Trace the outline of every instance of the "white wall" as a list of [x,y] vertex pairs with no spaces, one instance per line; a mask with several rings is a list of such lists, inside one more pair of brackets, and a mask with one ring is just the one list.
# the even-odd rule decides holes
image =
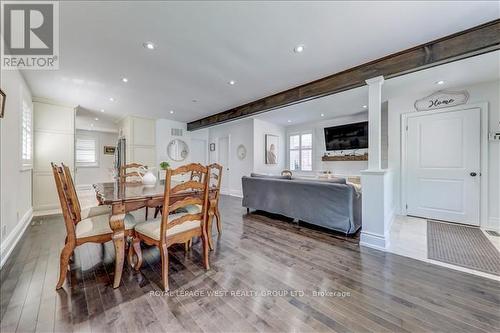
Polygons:
[[[389,100],[389,168],[394,169],[394,194],[397,212],[401,213],[402,208],[401,195],[401,116],[403,113],[416,112],[413,105],[415,100],[431,94],[434,90],[417,91],[414,89],[408,88],[411,93],[390,99]],[[496,81],[467,86],[448,88],[451,90],[460,90],[465,89],[470,93],[469,104],[483,102],[488,102],[489,108],[489,130],[492,132],[499,131],[500,111],[499,99],[500,91],[500,81]],[[497,142],[489,142],[488,146],[489,156],[489,179],[488,224],[492,227],[500,228],[500,214],[499,210],[500,202],[499,190],[500,186],[500,166],[499,162],[500,150],[500,144]]]
[[[280,174],[282,170],[287,169],[285,166],[286,164],[286,132],[285,127],[258,119],[253,119],[254,123],[254,128],[253,132],[254,140],[254,164],[253,171],[257,173],[270,174]],[[265,145],[265,134],[277,135],[279,139],[278,162],[277,164],[266,164],[265,161],[266,156]]]
[[[209,157],[210,163],[214,163],[218,161],[218,138],[228,136],[230,137],[229,158],[229,179],[228,183],[229,187],[229,194],[237,196],[242,196],[242,190],[241,179],[244,175],[248,175],[253,171],[254,163],[254,152],[253,119],[245,119],[223,124],[209,128],[209,143],[216,143],[216,151],[209,152]],[[241,143],[247,148],[247,157],[243,160],[238,159],[237,154],[237,148]],[[223,175],[228,175],[223,169]]]
[[[185,141],[189,148],[191,145],[191,134],[187,130],[187,124],[185,123],[172,120],[164,119],[160,119],[156,121],[156,163],[155,167],[159,169],[159,164],[163,161],[168,162],[173,169],[187,163],[190,163],[191,159],[191,155],[189,152],[187,158],[183,161],[174,161],[170,159],[167,153],[167,147],[171,140],[175,139],[179,139]],[[182,136],[171,136],[171,128],[182,129]]]
[[74,125],[75,115],[75,110],[73,106],[62,105],[51,102],[35,100],[33,104],[34,108],[34,158],[33,181],[33,206],[36,215],[42,215],[60,212],[60,205],[50,163],[53,162],[66,164],[74,174],[74,141],[75,129]]
[[[351,116],[338,117],[324,120],[325,121],[290,126],[286,127],[287,138],[291,134],[303,131],[313,131],[313,165],[312,163],[313,173],[309,172],[310,175],[315,175],[316,172],[321,171],[331,171],[335,174],[346,175],[360,175],[360,171],[368,168],[368,161],[331,161],[323,162],[321,159],[326,151],[324,132],[324,127],[329,127],[358,122],[367,121],[368,117],[367,113],[363,113]],[[306,172],[296,172],[296,174],[309,174]],[[287,165],[289,165],[289,157],[287,153]],[[364,151],[360,149],[360,153]]]
[[32,98],[31,93],[22,76],[18,71],[2,70],[0,84],[2,90],[6,95],[5,117],[0,120],[0,222],[1,259],[0,268],[4,264],[7,257],[14,247],[25,228],[30,222],[32,215],[32,201],[31,197],[32,179],[32,169],[21,170],[21,163],[20,159],[21,143],[20,119],[22,110],[21,97],[24,93],[26,100],[31,102]]
[[100,182],[109,182],[113,181],[114,155],[104,154],[104,146],[116,146],[118,139],[118,133],[109,133],[96,131],[76,130],[76,137],[81,136],[91,137],[97,140],[98,162],[98,166],[92,167],[80,167],[76,166],[75,176],[77,185],[89,185]]

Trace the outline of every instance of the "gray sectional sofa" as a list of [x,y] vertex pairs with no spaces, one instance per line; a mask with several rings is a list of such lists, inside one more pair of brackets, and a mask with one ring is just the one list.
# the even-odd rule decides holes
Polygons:
[[298,179],[284,176],[268,176],[253,174],[249,177],[242,177],[243,197],[243,206],[245,207],[282,215],[300,220],[323,227],[348,234],[354,234],[361,226],[361,195],[352,184],[346,184],[345,179],[341,178],[327,181],[309,180]]

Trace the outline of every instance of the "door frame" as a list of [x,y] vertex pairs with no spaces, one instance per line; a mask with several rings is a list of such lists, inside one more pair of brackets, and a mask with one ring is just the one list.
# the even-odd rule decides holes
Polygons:
[[467,104],[452,107],[426,111],[416,111],[402,114],[401,121],[401,171],[400,175],[401,179],[401,210],[403,215],[407,215],[407,193],[408,189],[407,178],[407,136],[408,134],[407,129],[408,119],[421,116],[459,111],[478,108],[480,113],[480,197],[479,226],[485,228],[488,224],[488,178],[489,148],[488,133],[489,129],[488,118],[488,102],[477,103]]
[[[216,139],[216,144],[217,142],[216,149],[216,162],[220,164],[220,150],[221,152],[220,145],[220,139],[227,138],[228,140],[227,162],[226,170],[223,169],[223,170],[227,177],[231,172],[230,163],[231,155],[230,157],[231,151],[231,136],[232,135],[228,134],[227,135],[219,136]],[[229,176],[227,179],[227,193],[226,191],[222,191],[222,183],[221,186],[221,194],[231,195],[232,191],[232,190],[230,178]]]

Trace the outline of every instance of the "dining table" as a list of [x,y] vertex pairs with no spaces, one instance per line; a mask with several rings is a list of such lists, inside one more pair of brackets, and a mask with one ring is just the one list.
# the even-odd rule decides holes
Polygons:
[[[163,206],[164,202],[165,180],[158,180],[154,185],[146,185],[141,183],[123,182],[118,181],[112,182],[97,183],[93,185],[96,193],[96,197],[100,205],[107,205],[111,206],[111,214],[109,220],[110,227],[113,232],[112,239],[115,251],[115,270],[113,288],[118,288],[120,284],[125,258],[125,249],[126,245],[124,220],[127,213],[146,207],[150,207]],[[214,205],[212,198],[215,198],[216,188],[210,188],[209,201],[209,213],[204,224],[207,230],[209,245],[210,249],[213,249],[211,233],[211,227]],[[202,197],[203,192],[198,190],[185,190],[170,195],[169,204],[182,200],[187,197]],[[183,181],[172,181],[172,187],[182,182]]]

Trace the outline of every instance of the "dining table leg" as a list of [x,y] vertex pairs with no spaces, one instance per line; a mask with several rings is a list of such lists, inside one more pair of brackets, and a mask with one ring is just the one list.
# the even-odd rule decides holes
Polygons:
[[125,214],[125,206],[121,203],[112,205],[112,214],[109,221],[109,225],[113,232],[112,238],[115,250],[115,270],[113,288],[118,288],[120,284],[122,275],[125,256],[125,228],[124,224]]

